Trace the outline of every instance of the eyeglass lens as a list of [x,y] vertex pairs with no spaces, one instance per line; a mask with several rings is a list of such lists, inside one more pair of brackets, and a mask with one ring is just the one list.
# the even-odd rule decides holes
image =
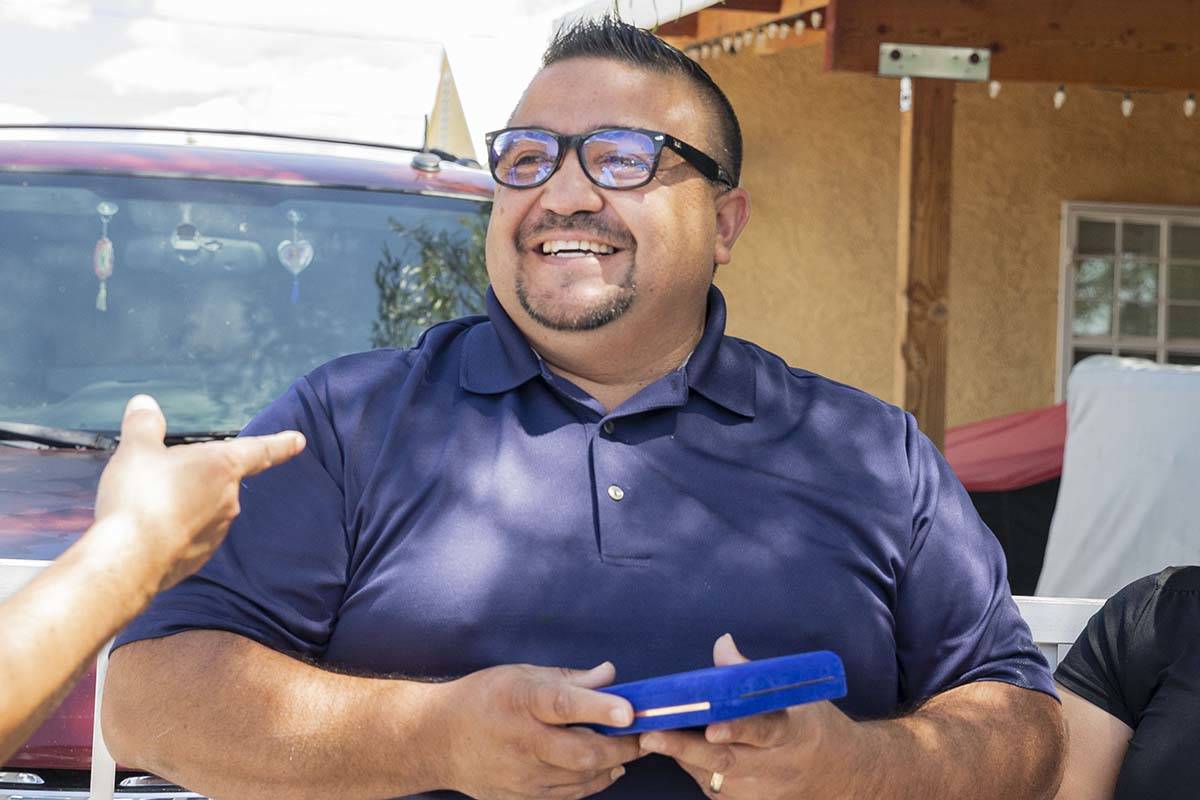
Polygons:
[[[641,132],[629,130],[603,130],[588,136],[583,142],[581,150],[583,168],[592,179],[600,185],[612,188],[627,188],[647,183],[654,171],[656,148],[651,137]],[[549,178],[559,160],[559,141],[555,136],[544,131],[526,129],[502,132],[491,144],[495,176],[501,183],[520,187],[535,185]]]

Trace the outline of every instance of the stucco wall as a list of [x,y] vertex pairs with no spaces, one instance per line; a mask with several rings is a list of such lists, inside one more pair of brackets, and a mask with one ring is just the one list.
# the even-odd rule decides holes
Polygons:
[[[1056,113],[1051,105],[1054,85],[1009,84],[994,101],[982,85],[959,85],[957,92],[954,162],[948,425],[954,425],[1048,404],[1054,400],[1057,337],[1060,206],[1064,200],[1200,205],[1200,115],[1188,121],[1181,112],[1182,93],[1137,95],[1133,117],[1120,116],[1120,94],[1071,85],[1066,106]],[[718,283],[730,301],[730,333],[757,341],[794,363],[892,399],[898,139],[897,83],[867,76],[822,73],[819,47],[764,57],[746,53],[703,63],[729,95],[742,121],[746,143],[744,182],[753,196],[753,217],[733,263],[719,274]]]
[[851,76],[821,74],[817,51],[798,50],[767,57],[742,55],[703,62],[739,112],[745,143],[743,182],[752,197],[751,222],[735,250],[735,261],[718,273],[718,284],[729,300],[729,332],[771,349],[792,363],[887,397],[891,391],[897,192],[898,125],[890,121],[895,85]]

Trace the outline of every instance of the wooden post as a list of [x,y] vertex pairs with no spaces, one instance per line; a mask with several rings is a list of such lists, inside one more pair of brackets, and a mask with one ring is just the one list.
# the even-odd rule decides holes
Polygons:
[[897,297],[897,342],[894,378],[895,400],[916,417],[918,425],[940,450],[944,447],[946,407],[948,295],[951,205],[951,165],[955,82],[946,80],[914,79],[911,108],[901,112]]

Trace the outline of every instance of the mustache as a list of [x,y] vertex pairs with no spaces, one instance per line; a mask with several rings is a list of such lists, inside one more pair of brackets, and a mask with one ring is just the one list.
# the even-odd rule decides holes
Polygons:
[[518,250],[530,250],[530,241],[535,237],[556,231],[569,231],[593,234],[621,249],[631,249],[636,243],[629,232],[590,212],[578,212],[568,215],[560,215],[554,212],[546,212],[535,220],[522,224],[518,230],[515,239]]

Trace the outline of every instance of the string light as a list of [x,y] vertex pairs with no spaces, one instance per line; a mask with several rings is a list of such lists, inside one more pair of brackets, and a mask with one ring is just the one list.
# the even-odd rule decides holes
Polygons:
[[764,29],[760,28],[755,39],[756,45],[760,46],[764,45],[767,39],[767,34]]
[[701,59],[708,59],[710,52],[710,45],[706,44],[703,44],[700,49],[700,53]]
[[1130,93],[1126,92],[1121,103],[1121,111],[1124,117],[1129,118],[1133,112],[1134,106],[1134,102]]
[[792,29],[790,23],[785,22],[780,24],[779,31],[779,37],[783,39],[787,38]]
[[767,27],[767,34],[768,38],[773,39],[777,37],[779,30],[779,25],[776,23],[770,23]]
[[725,53],[731,52],[733,48],[733,39],[729,36],[725,36],[722,40],[722,47]]
[[1056,110],[1061,110],[1066,101],[1066,95],[1065,86],[1060,84],[1053,97],[1053,105]]
[[803,33],[806,27],[806,24],[803,18],[798,18],[795,22],[795,31],[798,36]]
[[1000,82],[995,80],[991,80],[988,86],[988,93],[991,99],[997,98],[1001,91],[1002,86]]
[[1184,102],[1183,109],[1186,117],[1191,118],[1195,113],[1197,105],[1195,92],[1189,92]]
[[815,30],[821,28],[823,18],[821,12],[815,10],[810,16],[810,23]]

